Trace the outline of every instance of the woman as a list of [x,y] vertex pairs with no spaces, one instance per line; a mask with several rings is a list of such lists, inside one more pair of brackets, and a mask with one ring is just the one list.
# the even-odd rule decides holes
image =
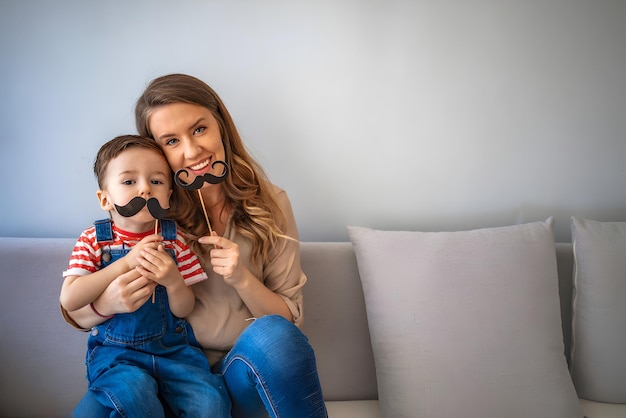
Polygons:
[[[192,248],[198,255],[209,279],[194,286],[196,305],[191,315],[187,317],[215,372],[223,375],[231,397],[234,417],[327,417],[315,363],[314,353],[306,338],[297,327],[302,321],[302,287],[306,280],[300,266],[297,229],[288,197],[284,191],[270,183],[262,169],[248,153],[226,108],[215,92],[201,80],[184,74],[172,74],[152,80],[137,102],[135,111],[137,128],[140,134],[154,139],[162,148],[173,171],[186,170],[180,180],[187,181],[207,173],[219,176],[223,174],[223,166],[214,162],[225,161],[230,169],[225,181],[218,184],[205,183],[200,190],[181,192],[172,205],[175,210],[173,216],[185,233]],[[93,304],[100,316],[134,311],[150,298],[154,284],[143,278],[122,274]],[[68,320],[84,330],[103,321],[96,313],[86,308],[69,314]],[[95,405],[87,395],[76,409],[97,417],[91,410]]]

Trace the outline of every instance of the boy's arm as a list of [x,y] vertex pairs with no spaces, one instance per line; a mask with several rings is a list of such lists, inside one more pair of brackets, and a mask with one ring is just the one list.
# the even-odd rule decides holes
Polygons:
[[195,296],[191,288],[184,283],[182,276],[180,276],[180,280],[175,284],[169,287],[166,287],[170,309],[174,315],[180,318],[183,318],[189,315],[192,311],[195,305]]

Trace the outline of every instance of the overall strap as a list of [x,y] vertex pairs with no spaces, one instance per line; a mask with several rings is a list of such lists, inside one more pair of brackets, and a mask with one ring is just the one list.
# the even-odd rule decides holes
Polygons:
[[[165,241],[169,241],[171,243],[175,243],[177,236],[177,229],[176,222],[171,219],[160,219],[161,230],[161,234]],[[169,244],[171,245],[166,245],[166,250],[171,256],[178,266],[178,262],[173,244]]]
[[170,241],[176,241],[177,231],[176,222],[171,219],[160,219],[161,230],[161,234],[165,240]]
[[112,222],[110,218],[105,218],[107,219],[96,220],[94,223],[96,235],[96,240],[100,242],[112,241],[113,237]]

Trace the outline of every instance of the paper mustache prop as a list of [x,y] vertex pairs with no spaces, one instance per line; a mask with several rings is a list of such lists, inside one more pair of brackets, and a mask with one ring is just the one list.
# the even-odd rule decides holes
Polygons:
[[156,198],[152,197],[147,200],[140,196],[136,196],[123,206],[115,205],[117,212],[124,217],[132,217],[142,210],[144,206],[147,206],[150,213],[155,219],[162,219],[166,217],[169,208],[162,208]]
[[217,160],[211,164],[212,169],[218,164],[223,166],[224,168],[222,175],[218,176],[208,173],[196,177],[192,182],[188,183],[185,182],[180,179],[181,174],[185,174],[189,178],[189,173],[186,169],[181,169],[176,172],[174,176],[175,183],[180,187],[186,190],[197,190],[198,195],[200,200],[210,234],[212,235],[213,232],[205,206],[200,189],[201,189],[205,182],[212,184],[219,184],[225,180],[229,172],[229,166],[225,161]]
[[208,173],[198,176],[190,183],[187,183],[181,180],[180,177],[183,173],[189,178],[189,173],[186,169],[182,169],[178,170],[175,174],[174,179],[177,185],[184,189],[189,190],[199,190],[203,186],[205,182],[212,184],[219,184],[225,180],[229,172],[229,167],[227,163],[218,159],[217,161],[213,162],[211,166],[213,169],[217,165],[224,165],[224,173],[220,176],[216,176],[212,174]]

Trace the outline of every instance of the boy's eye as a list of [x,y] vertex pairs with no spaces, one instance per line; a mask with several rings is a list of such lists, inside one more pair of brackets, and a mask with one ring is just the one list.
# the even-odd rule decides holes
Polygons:
[[194,131],[194,136],[195,134],[199,134],[203,132],[205,132],[203,131],[207,128],[203,127],[197,127]]
[[163,184],[164,184],[164,182],[160,180],[152,180],[151,183],[156,185]]
[[121,184],[128,185],[133,185],[135,183],[134,180],[126,180]]

